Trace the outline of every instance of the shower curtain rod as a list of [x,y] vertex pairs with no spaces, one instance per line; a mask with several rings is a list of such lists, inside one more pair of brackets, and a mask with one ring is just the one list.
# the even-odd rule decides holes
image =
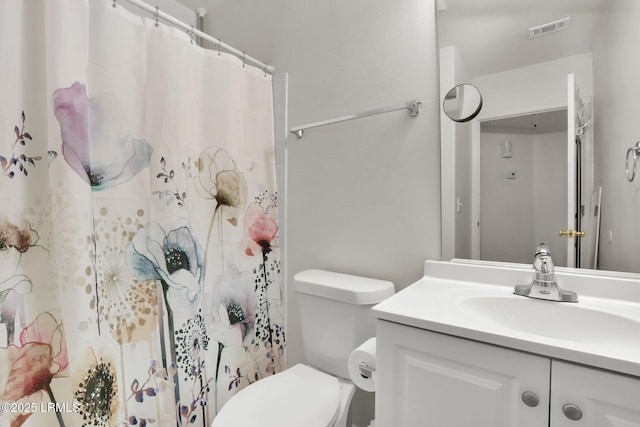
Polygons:
[[412,100],[403,104],[375,109],[359,113],[356,113],[336,118],[325,120],[291,128],[290,132],[295,135],[298,139],[302,138],[305,130],[337,123],[371,116],[385,113],[408,109],[410,117],[414,117],[418,116],[422,103],[420,100]]
[[[245,63],[256,66],[261,69],[266,73],[273,75],[274,67],[248,55],[242,51],[238,50],[207,34],[185,23],[149,4],[141,0],[125,0],[128,2],[153,14],[156,19],[160,18],[186,31],[191,35],[195,35],[214,44],[218,50],[221,48],[239,58]],[[112,0],[114,8],[118,0]]]

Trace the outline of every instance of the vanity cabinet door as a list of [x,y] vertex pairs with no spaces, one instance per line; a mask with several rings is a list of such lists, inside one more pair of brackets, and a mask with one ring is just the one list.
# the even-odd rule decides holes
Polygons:
[[377,360],[376,426],[387,427],[457,427],[481,426],[502,427],[539,427],[549,425],[549,391],[550,359],[472,341],[379,320],[377,324]]
[[551,427],[640,427],[640,379],[557,361],[552,361],[551,398]]

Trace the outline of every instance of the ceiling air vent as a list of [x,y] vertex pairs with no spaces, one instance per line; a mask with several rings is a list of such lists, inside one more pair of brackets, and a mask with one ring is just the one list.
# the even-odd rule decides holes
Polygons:
[[566,29],[568,27],[571,17],[567,17],[559,20],[537,26],[529,28],[529,32],[530,38],[534,38],[538,37]]

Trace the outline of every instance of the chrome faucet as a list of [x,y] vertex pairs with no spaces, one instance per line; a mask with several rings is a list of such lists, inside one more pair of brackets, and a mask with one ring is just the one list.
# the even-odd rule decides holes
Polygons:
[[540,242],[537,247],[533,265],[535,272],[535,276],[531,283],[527,285],[516,285],[514,289],[514,294],[539,299],[563,302],[578,302],[577,294],[572,291],[568,291],[564,290],[559,287],[555,277],[555,269],[548,246],[546,242]]

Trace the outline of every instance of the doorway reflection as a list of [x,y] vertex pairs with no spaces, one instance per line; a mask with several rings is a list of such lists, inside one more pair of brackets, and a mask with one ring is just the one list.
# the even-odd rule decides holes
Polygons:
[[565,228],[567,215],[567,108],[512,117],[483,121],[481,125],[480,160],[481,179],[480,192],[480,259],[490,261],[505,261],[529,264],[532,260],[532,251],[540,241],[547,241],[556,265],[567,266],[566,238],[558,236],[558,230]]

